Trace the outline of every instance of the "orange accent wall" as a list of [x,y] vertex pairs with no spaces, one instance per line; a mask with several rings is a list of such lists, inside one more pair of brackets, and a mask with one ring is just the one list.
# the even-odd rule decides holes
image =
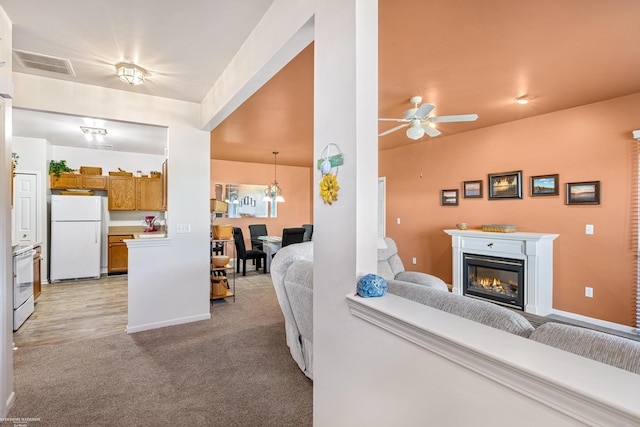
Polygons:
[[[247,244],[250,249],[248,224],[266,223],[269,234],[281,236],[283,228],[298,227],[305,223],[312,223],[311,188],[311,173],[310,168],[278,165],[277,170],[277,178],[286,202],[278,204],[278,218],[218,218],[213,224],[231,224],[242,229]],[[244,184],[267,185],[274,181],[274,165],[216,160],[211,160],[211,198],[214,198],[215,184]]]
[[[519,231],[559,233],[554,243],[554,279],[553,308],[624,325],[635,326],[637,250],[632,235],[638,232],[637,219],[634,214],[636,167],[634,142],[630,131],[640,128],[640,93],[447,137],[426,138],[408,146],[379,152],[379,174],[387,177],[387,235],[396,240],[403,262],[414,269],[434,274],[451,283],[451,239],[442,231],[466,221],[472,229],[487,223],[516,224]],[[487,200],[487,174],[523,170],[523,199]],[[601,181],[601,203],[597,205],[565,205],[565,183],[583,181]],[[559,173],[560,196],[529,197],[529,176]],[[483,199],[462,199],[462,181],[483,180]],[[441,189],[458,189],[460,193],[459,206],[440,206]],[[585,235],[585,224],[594,224],[595,235]],[[594,298],[585,298],[585,286],[593,287]],[[411,265],[411,257],[417,257],[417,265]]]

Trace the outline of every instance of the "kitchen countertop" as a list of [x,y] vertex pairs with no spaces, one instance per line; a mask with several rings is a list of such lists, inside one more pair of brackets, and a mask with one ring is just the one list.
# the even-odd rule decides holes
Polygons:
[[12,244],[12,254],[14,255],[18,255],[26,251],[33,249],[38,246],[41,246],[41,242],[24,242],[22,243]]
[[133,235],[134,239],[138,239],[140,235],[151,236],[156,235],[160,238],[166,237],[166,233],[163,231],[145,232],[146,226],[109,226],[108,229],[108,235]]

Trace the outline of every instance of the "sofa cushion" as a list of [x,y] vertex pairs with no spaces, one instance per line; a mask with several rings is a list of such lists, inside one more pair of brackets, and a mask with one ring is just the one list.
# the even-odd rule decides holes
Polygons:
[[388,292],[440,310],[520,336],[528,337],[534,329],[527,319],[515,311],[488,302],[446,292],[440,290],[406,282],[394,281],[388,281]]
[[383,238],[387,247],[378,249],[377,252],[377,274],[388,280],[394,279],[396,274],[404,271],[404,266],[399,256],[397,247],[392,238]]
[[442,290],[448,292],[448,288],[445,282],[439,278],[435,276],[426,273],[409,271],[405,271],[397,274],[395,280],[408,282],[436,289]]
[[549,322],[541,325],[530,335],[529,339],[548,345],[588,358],[632,372],[640,375],[640,342],[581,327]]
[[298,260],[291,264],[284,278],[284,284],[289,300],[293,314],[294,319],[301,336],[311,342],[313,341],[313,261],[309,260]]

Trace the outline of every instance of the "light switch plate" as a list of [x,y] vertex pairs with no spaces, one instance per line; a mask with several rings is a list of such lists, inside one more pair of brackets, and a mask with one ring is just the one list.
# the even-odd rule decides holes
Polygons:
[[585,230],[585,234],[589,235],[593,235],[594,233],[594,225],[590,224],[586,224]]
[[190,224],[177,224],[176,231],[178,233],[184,234],[185,233],[190,233]]

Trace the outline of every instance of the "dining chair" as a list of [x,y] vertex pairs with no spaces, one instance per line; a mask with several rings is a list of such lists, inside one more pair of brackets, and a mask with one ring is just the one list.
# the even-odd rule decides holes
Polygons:
[[302,226],[305,230],[303,241],[308,241],[312,240],[313,230],[313,224],[303,224]]
[[301,227],[295,228],[287,228],[283,229],[281,244],[282,247],[289,246],[287,245],[303,242],[304,235],[305,233],[305,229]]
[[260,250],[247,250],[245,244],[243,234],[241,229],[237,227],[233,227],[233,233],[236,250],[236,270],[238,274],[240,271],[240,260],[242,260],[242,275],[246,277],[246,263],[247,259],[256,260],[256,271],[263,267],[263,273],[266,273],[266,253]]
[[251,243],[252,249],[257,250],[264,250],[262,242],[257,237],[264,236],[268,236],[267,228],[266,224],[252,224],[247,227],[249,227]]

